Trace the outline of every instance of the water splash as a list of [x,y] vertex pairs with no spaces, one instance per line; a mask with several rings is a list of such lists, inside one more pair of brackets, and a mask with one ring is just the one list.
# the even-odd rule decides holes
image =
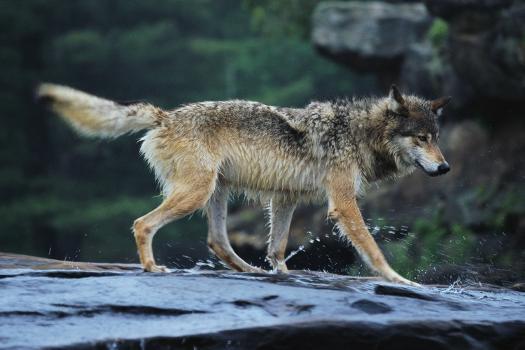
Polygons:
[[200,270],[204,267],[208,267],[212,269],[213,269],[217,266],[216,265],[212,260],[208,259],[205,261],[200,260],[195,263],[195,265],[194,269],[196,270]]
[[291,251],[288,256],[284,259],[284,262],[286,262],[292,258],[294,256],[299,253],[304,251],[306,246],[302,245],[298,247],[298,249]]
[[453,282],[445,289],[440,291],[441,294],[463,294],[465,291],[465,287],[464,289],[463,284],[461,278],[458,278]]

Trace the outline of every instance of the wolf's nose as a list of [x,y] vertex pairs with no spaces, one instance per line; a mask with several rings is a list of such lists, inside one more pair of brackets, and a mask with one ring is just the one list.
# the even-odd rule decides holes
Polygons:
[[448,163],[446,162],[439,164],[437,171],[438,169],[439,174],[444,174],[450,171],[450,167]]

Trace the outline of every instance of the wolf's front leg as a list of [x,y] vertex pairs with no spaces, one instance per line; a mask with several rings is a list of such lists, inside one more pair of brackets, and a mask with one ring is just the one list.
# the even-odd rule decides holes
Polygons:
[[267,258],[275,271],[287,273],[288,271],[285,261],[285,252],[288,240],[289,229],[296,204],[280,196],[273,196],[270,207],[270,233]]
[[370,268],[388,281],[415,286],[421,286],[416,283],[404,278],[392,269],[389,265],[377,244],[368,230],[359,209],[352,186],[346,184],[345,180],[339,178],[332,181],[330,188],[330,205],[328,214],[330,218],[336,220],[339,228],[348,238],[356,249],[363,260]]

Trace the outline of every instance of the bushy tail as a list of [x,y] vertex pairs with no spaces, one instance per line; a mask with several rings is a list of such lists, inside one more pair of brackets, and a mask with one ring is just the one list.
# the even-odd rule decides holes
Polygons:
[[150,128],[160,124],[163,118],[167,116],[165,111],[146,103],[126,104],[121,104],[85,93],[66,86],[44,83],[37,88],[37,98],[44,103],[49,104],[52,109],[66,120],[79,133],[90,137],[114,138],[124,134]]

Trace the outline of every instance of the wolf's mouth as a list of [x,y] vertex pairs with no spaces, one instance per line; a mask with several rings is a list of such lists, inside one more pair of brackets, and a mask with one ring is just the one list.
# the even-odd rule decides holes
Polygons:
[[416,166],[418,167],[428,175],[432,177],[435,177],[443,174],[442,172],[438,171],[427,171],[422,165],[419,161],[420,160],[415,160]]

